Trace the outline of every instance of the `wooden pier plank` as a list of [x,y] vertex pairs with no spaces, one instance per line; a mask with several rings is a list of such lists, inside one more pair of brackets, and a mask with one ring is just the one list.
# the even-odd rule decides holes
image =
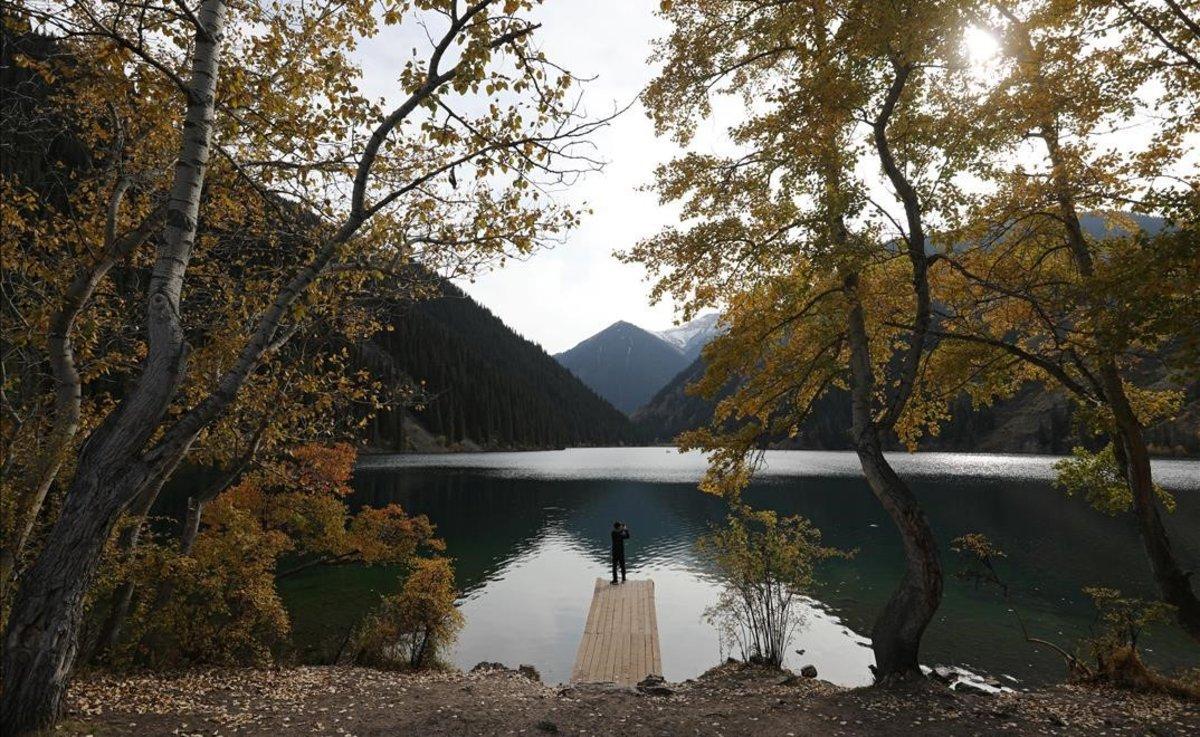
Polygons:
[[572,682],[610,682],[626,686],[634,685],[650,674],[661,675],[661,658],[658,635],[653,582],[648,580],[632,581],[614,586],[603,579],[597,579],[571,677]]

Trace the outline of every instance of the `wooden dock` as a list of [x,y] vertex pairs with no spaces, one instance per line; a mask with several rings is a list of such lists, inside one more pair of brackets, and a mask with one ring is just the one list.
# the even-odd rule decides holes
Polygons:
[[614,585],[599,577],[595,583],[592,601],[570,680],[575,683],[590,683],[609,682],[624,686],[633,686],[650,674],[661,675],[662,669],[653,584],[651,580],[632,580],[619,585]]

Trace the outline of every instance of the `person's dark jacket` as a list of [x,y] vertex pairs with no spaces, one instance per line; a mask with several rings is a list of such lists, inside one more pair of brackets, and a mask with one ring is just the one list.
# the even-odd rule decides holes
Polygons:
[[612,551],[615,553],[624,553],[624,541],[630,537],[630,534],[627,528],[623,527],[622,528],[612,530],[611,534],[612,546]]

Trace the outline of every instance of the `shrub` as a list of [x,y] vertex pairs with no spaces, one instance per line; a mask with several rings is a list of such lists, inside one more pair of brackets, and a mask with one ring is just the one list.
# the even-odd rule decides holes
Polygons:
[[[150,522],[131,520],[130,524],[144,524],[141,545],[124,555],[110,549],[92,598],[91,626],[103,630],[116,612],[124,616],[120,639],[103,656],[110,664],[170,667],[198,664],[265,664],[287,641],[291,623],[277,591],[277,579],[314,566],[339,563],[410,565],[420,552],[445,550],[426,516],[410,516],[398,505],[362,509],[352,515],[345,500],[356,454],[352,446],[307,444],[264,462],[203,508],[202,527],[190,552],[181,552],[178,542],[154,533]],[[431,592],[440,593],[427,570],[415,582]],[[447,584],[451,609],[454,600],[452,571]],[[127,613],[118,605],[131,586],[134,594],[126,595]],[[296,563],[281,570],[284,559]]]
[[1200,687],[1186,678],[1172,679],[1149,669],[1142,661],[1138,648],[1138,641],[1141,635],[1156,623],[1169,622],[1173,615],[1173,607],[1160,601],[1149,601],[1123,596],[1121,592],[1112,588],[1092,587],[1083,590],[1092,600],[1098,614],[1092,636],[1082,644],[1088,649],[1096,664],[1093,679],[1128,689],[1170,694],[1179,698],[1200,701]]
[[355,639],[354,660],[360,664],[387,667],[427,668],[439,665],[443,653],[453,642],[463,623],[462,613],[454,606],[457,596],[452,565],[448,559],[438,557],[416,560],[413,568],[404,581],[398,594],[385,597],[374,612],[364,620]]
[[1137,650],[1139,637],[1154,624],[1169,621],[1173,610],[1171,606],[1160,601],[1149,601],[1123,596],[1119,590],[1103,587],[1090,587],[1082,589],[1092,600],[1097,613],[1092,636],[1085,643],[1103,670],[1103,663],[1108,654],[1124,649]]
[[399,505],[391,504],[381,508],[364,507],[352,515],[345,499],[352,491],[349,481],[356,457],[355,449],[345,444],[324,445],[308,444],[294,449],[285,456],[248,475],[217,499],[250,513],[267,529],[283,533],[291,543],[287,551],[293,565],[280,571],[282,577],[314,566],[331,563],[404,564],[421,549],[437,552],[444,550],[444,544],[435,535],[434,525],[423,515],[409,516]]
[[[134,582],[143,595],[137,597],[127,620],[124,639],[106,656],[113,665],[148,665],[156,668],[200,664],[265,664],[271,661],[273,649],[285,642],[290,629],[289,618],[275,587],[275,569],[278,557],[289,545],[285,535],[264,529],[252,515],[229,504],[214,504],[206,517],[207,526],[197,538],[191,555],[181,555],[175,545],[156,540],[143,544],[121,577]],[[158,592],[169,591],[170,595],[160,599]]]
[[726,525],[701,538],[698,544],[700,550],[711,562],[722,587],[717,603],[705,610],[705,619],[718,629],[723,648],[738,648],[744,660],[781,666],[789,641],[803,622],[798,606],[801,598],[812,583],[814,564],[817,560],[841,554],[834,550],[820,546],[820,533],[807,519],[797,516],[780,518],[772,511],[757,511],[741,505],[727,519]]
[[[1183,699],[1200,700],[1200,685],[1195,677],[1200,671],[1190,673],[1186,671],[1176,678],[1167,677],[1153,671],[1143,663],[1138,649],[1139,637],[1153,625],[1171,620],[1173,607],[1160,601],[1147,601],[1122,595],[1118,590],[1101,587],[1089,587],[1082,589],[1091,599],[1097,613],[1091,636],[1078,643],[1075,654],[1057,643],[1030,635],[1025,623],[1016,608],[1011,609],[1028,643],[1048,647],[1063,657],[1073,679],[1088,682],[1098,682],[1133,690],[1166,693]],[[995,586],[1007,601],[1010,587],[1000,578],[995,563],[1006,555],[985,536],[978,532],[955,538],[950,548],[967,559],[968,567],[956,574],[961,578]]]
[[[1132,504],[1132,493],[1117,461],[1113,444],[1111,442],[1095,454],[1081,447],[1073,448],[1071,457],[1059,460],[1053,465],[1056,472],[1055,485],[1064,491],[1068,497],[1081,496],[1089,505],[1107,515],[1113,516],[1130,511]],[[1159,500],[1167,511],[1175,511],[1175,499],[1168,491],[1156,484],[1154,488]]]

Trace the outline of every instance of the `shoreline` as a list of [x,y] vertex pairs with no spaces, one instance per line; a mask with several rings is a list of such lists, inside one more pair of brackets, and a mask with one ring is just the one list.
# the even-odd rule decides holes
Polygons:
[[[364,457],[397,456],[448,455],[553,452],[571,450],[632,449],[648,448],[653,449],[676,450],[677,446],[669,443],[646,443],[631,445],[561,446],[555,447],[489,447],[479,446],[452,448],[443,447],[435,450],[397,450],[385,449],[374,446],[360,446],[357,451]],[[1039,458],[1068,459],[1068,455],[1040,452],[1008,451],[981,451],[929,449],[910,452],[900,448],[885,449],[885,454],[906,456],[945,455],[1011,457],[1030,459]],[[843,453],[854,453],[853,449],[823,448],[770,447],[766,450],[784,452]],[[1200,455],[1174,454],[1151,451],[1150,456],[1151,460],[1176,461],[1200,461]]]
[[244,669],[213,669],[146,675],[83,674],[70,689],[65,718],[55,735],[110,737],[141,735],[213,734],[273,737],[280,735],[426,735],[433,737],[528,734],[603,735],[814,735],[844,737],[895,734],[935,737],[990,737],[994,735],[1151,735],[1179,737],[1200,732],[1200,705],[1164,696],[1095,686],[1061,685],[995,694],[953,691],[934,680],[920,679],[890,687],[845,688],[771,668],[728,663],[684,683],[656,683],[626,690],[603,684],[554,687],[541,683],[535,671],[482,663],[470,672],[452,670],[412,673],[334,666]]

